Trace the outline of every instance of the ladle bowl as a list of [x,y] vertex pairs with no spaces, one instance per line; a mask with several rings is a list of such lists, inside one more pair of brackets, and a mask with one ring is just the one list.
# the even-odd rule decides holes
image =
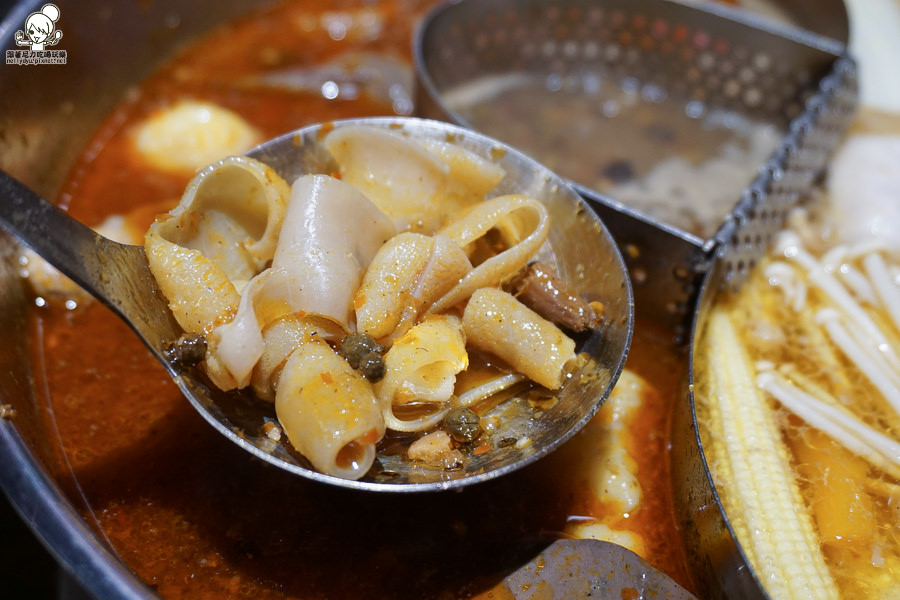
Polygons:
[[[271,166],[289,183],[302,174],[335,172],[333,160],[320,142],[325,132],[337,127],[362,124],[387,128],[415,139],[449,140],[499,164],[507,174],[492,194],[523,193],[538,199],[549,209],[552,230],[539,258],[554,265],[565,282],[582,297],[604,303],[604,318],[600,326],[578,339],[578,350],[591,357],[560,390],[555,406],[535,412],[527,423],[516,423],[516,437],[530,439],[526,446],[491,444],[492,449],[471,459],[462,470],[448,471],[428,468],[408,460],[404,453],[379,452],[373,468],[360,480],[349,480],[322,474],[288,444],[271,440],[264,432],[264,424],[275,419],[273,405],[257,400],[249,393],[222,392],[209,383],[199,368],[174,362],[164,349],[182,334],[151,274],[142,247],[120,244],[100,236],[10,176],[0,171],[0,226],[106,305],[128,324],[163,365],[193,407],[220,433],[258,458],[290,472],[319,482],[360,490],[398,492],[440,491],[493,479],[536,461],[564,443],[589,421],[609,395],[625,363],[633,328],[633,304],[631,287],[622,258],[608,230],[581,198],[561,179],[527,156],[500,142],[457,126],[433,121],[400,117],[347,120],[306,127],[255,147],[247,154]],[[506,438],[503,424],[492,435],[498,440]]]

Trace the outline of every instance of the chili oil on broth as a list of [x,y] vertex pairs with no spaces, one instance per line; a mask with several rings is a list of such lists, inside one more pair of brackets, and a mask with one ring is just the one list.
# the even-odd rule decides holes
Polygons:
[[[617,514],[586,491],[579,454],[589,442],[582,433],[546,459],[515,473],[456,494],[405,496],[362,494],[311,483],[262,463],[226,441],[196,415],[151,356],[122,323],[96,304],[77,313],[44,310],[36,322],[45,351],[44,382],[68,465],[57,474],[90,523],[132,569],[162,597],[252,595],[259,598],[468,597],[493,586],[504,575],[535,555],[550,540],[563,536],[569,522],[593,519],[637,533],[644,539],[646,559],[689,588],[690,577],[672,514],[665,432],[673,389],[663,387],[648,395],[629,437],[645,499],[634,515]],[[649,323],[641,323],[628,368],[658,376],[658,358],[667,350],[649,335]]]
[[[162,199],[174,207],[193,173],[150,172],[132,150],[128,129],[141,120],[184,99],[207,102],[235,112],[257,129],[263,141],[310,124],[345,118],[396,114],[390,100],[366,94],[360,85],[356,98],[346,94],[330,99],[308,84],[324,74],[315,70],[329,64],[365,64],[365,59],[382,56],[409,64],[409,38],[416,18],[427,8],[430,0],[399,0],[383,2],[376,7],[362,6],[353,0],[281,2],[276,7],[219,28],[203,38],[201,43],[181,50],[177,56],[126,97],[120,106],[109,116],[86,147],[59,196],[59,204],[90,225],[111,213],[125,214],[132,209],[160,203]],[[287,74],[288,85],[264,84],[260,75]],[[106,169],[105,177],[88,177],[85,170]]]
[[[638,532],[646,541],[646,558],[689,587],[688,571],[671,512],[664,430],[674,386],[656,367],[657,357],[669,352],[647,323],[640,323],[629,363],[657,388],[635,422],[630,442],[647,502],[632,516],[613,515],[587,495],[568,460],[578,449],[578,438],[549,458],[516,473],[459,494],[406,497],[365,495],[313,484],[262,463],[220,437],[191,408],[157,362],[121,321],[95,302],[69,311],[54,303],[32,312],[37,389],[44,391],[46,429],[58,438],[60,453],[54,474],[94,529],[138,576],[163,597],[252,596],[261,598],[466,597],[487,589],[565,531],[569,520],[598,517]],[[392,113],[391,105],[368,98],[326,100],[321,94],[241,87],[240,78],[280,66],[321,64],[347,51],[365,50],[408,59],[408,38],[416,15],[424,6],[395,2],[372,8],[309,2],[286,4],[218,30],[162,68],[121,105],[98,130],[61,193],[60,202],[82,221],[94,225],[113,213],[129,215],[140,229],[177,201],[191,174],[168,174],[146,168],[131,148],[131,129],[156,110],[184,98],[207,101],[232,110],[257,128],[265,139],[314,121]],[[346,35],[338,42],[326,30],[344,11],[371,23],[372,13],[381,21],[376,35]]]

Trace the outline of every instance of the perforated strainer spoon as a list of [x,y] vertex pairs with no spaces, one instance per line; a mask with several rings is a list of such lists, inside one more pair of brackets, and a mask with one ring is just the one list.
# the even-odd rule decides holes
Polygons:
[[[604,323],[580,340],[578,349],[592,357],[560,391],[554,407],[536,412],[517,436],[527,436],[531,443],[523,448],[495,443],[489,451],[473,457],[464,468],[453,472],[427,468],[406,459],[405,453],[380,452],[373,468],[358,482],[317,473],[306,459],[286,444],[275,442],[265,435],[263,425],[275,418],[273,405],[240,393],[223,393],[207,382],[198,369],[173,362],[164,349],[182,333],[158,290],[141,247],[118,244],[95,233],[5,173],[0,172],[0,225],[101,301],[127,322],[162,364],[197,411],[223,435],[257,457],[293,473],[324,483],[362,490],[401,492],[445,490],[491,479],[513,471],[551,452],[590,420],[610,392],[623,367],[632,334],[633,318],[631,289],[619,251],[601,221],[562,180],[526,156],[494,140],[453,125],[402,117],[350,120],[308,127],[267,142],[247,154],[269,165],[289,183],[302,174],[335,172],[333,160],[319,143],[324,132],[356,123],[382,127],[419,139],[449,140],[499,164],[507,174],[494,193],[525,193],[546,204],[551,220],[548,254],[564,280],[583,297],[604,302]],[[505,438],[503,425],[494,435],[498,441]]]

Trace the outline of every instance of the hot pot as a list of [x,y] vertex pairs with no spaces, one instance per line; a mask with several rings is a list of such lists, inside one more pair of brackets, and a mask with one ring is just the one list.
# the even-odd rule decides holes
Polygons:
[[[128,90],[191,38],[256,6],[251,0],[194,1],[186,5],[173,0],[133,3],[118,3],[89,0],[77,3],[60,0],[57,5],[62,16],[59,24],[67,53],[65,65],[4,65],[0,77],[0,166],[47,198],[55,198],[74,161],[103,118],[122,100]],[[46,468],[57,449],[37,417],[41,409],[35,393],[27,352],[26,291],[16,264],[17,248],[5,235],[0,235],[0,318],[4,339],[0,355],[0,401],[15,418],[0,418],[0,484],[20,515],[59,561],[92,595],[103,598],[154,598],[154,592],[140,581],[86,522]],[[695,517],[694,508],[714,506],[697,453],[690,408],[685,395],[677,425],[685,453],[677,478],[699,497],[685,496],[685,511]],[[676,235],[680,250],[692,262],[699,252],[705,260],[732,241],[741,249],[738,219],[723,228],[720,246]],[[4,49],[15,47],[14,38],[29,14],[40,10],[44,3],[32,1],[15,5],[0,25],[0,37]],[[659,310],[666,327],[677,321],[676,333],[684,343],[685,316],[693,313],[693,298],[680,297],[681,289],[675,294],[681,302],[676,318]],[[598,202],[605,218],[622,218],[640,235],[648,230],[633,227],[634,217],[602,198]],[[707,530],[690,532],[696,538],[731,541],[718,518],[711,518]],[[721,572],[704,551],[693,556],[707,568],[711,582]],[[650,281],[660,282],[678,272],[667,264],[650,273]],[[653,244],[642,238],[640,245],[653,252]],[[654,304],[653,293],[646,293],[648,307]],[[696,291],[696,280],[691,280],[691,297]],[[726,566],[740,570],[741,563]],[[656,294],[656,301],[669,296]]]
[[[242,562],[247,555],[263,556],[241,574],[244,580],[294,596],[316,595],[316,588],[341,588],[340,597],[366,596],[366,586],[378,587],[370,565],[345,570],[343,560],[354,562],[344,550],[377,567],[395,555],[421,562],[417,555],[458,553],[460,565],[447,569],[432,586],[458,586],[488,570],[490,576],[520,564],[548,543],[542,539],[526,540],[506,558],[510,543],[502,530],[520,528],[517,519],[528,520],[523,501],[513,511],[499,499],[489,505],[486,543],[464,544],[466,523],[440,518],[438,529],[405,527],[404,511],[452,513],[457,506],[479,508],[486,493],[438,494],[436,498],[406,500],[367,498],[362,511],[360,496],[314,486],[303,487],[298,503],[315,524],[307,528],[289,517],[298,511],[283,500],[304,485],[234,451],[212,468],[230,469],[235,458],[251,471],[213,475],[205,458],[185,471],[180,468],[203,452],[213,430],[199,422],[184,401],[176,403],[176,415],[158,412],[162,441],[201,439],[190,456],[162,453],[149,461],[140,435],[127,434],[126,452],[101,451],[100,467],[86,475],[66,462],[75,445],[65,443],[51,422],[56,420],[41,383],[42,364],[27,350],[41,345],[29,324],[29,293],[20,277],[19,248],[5,236],[0,240],[6,336],[0,379],[2,467],[0,486],[28,525],[69,574],[90,594],[103,599],[179,595],[155,584],[160,577],[194,593],[187,580],[195,575],[172,567],[170,560],[155,560],[155,576],[134,575],[153,561],[137,559],[112,540],[82,488],[83,480],[95,477],[115,491],[138,481],[138,463],[159,464],[145,490],[153,499],[130,495],[137,505],[191,506],[202,534]],[[4,90],[22,90],[22,94],[6,94],[1,102],[0,167],[45,197],[55,200],[86,145],[114,108],[130,98],[133,87],[200,33],[259,6],[248,1],[228,4],[192,3],[187,9],[174,2],[130,5],[58,3],[58,29],[64,36],[58,47],[66,51],[65,64],[5,64],[0,79]],[[1,37],[15,60],[16,37],[30,15],[45,8],[41,3],[16,6],[4,21]],[[215,595],[231,595],[241,590],[229,589],[228,559],[216,561],[217,549],[188,567],[214,573]],[[182,528],[186,520],[166,518],[163,528],[177,528],[162,544],[167,549],[186,548],[198,559],[203,551]],[[402,24],[429,2],[402,1],[385,3]],[[225,508],[223,518],[210,518],[221,496],[232,497],[246,491],[248,500],[239,508]],[[153,537],[153,525],[135,518],[134,541],[141,549],[156,548],[145,536]],[[295,3],[315,16],[335,9],[336,2]],[[377,590],[368,596],[415,595],[416,580],[395,594]],[[409,35],[390,37],[398,52],[408,51]],[[384,512],[400,513],[401,528],[384,525]],[[371,545],[357,541],[375,538],[386,556],[371,558]],[[116,356],[140,354],[122,339]],[[205,497],[199,503],[188,499],[188,486]],[[405,584],[398,575],[383,585],[394,589]],[[111,390],[127,378],[110,373]],[[173,472],[189,478],[180,490]],[[269,482],[262,498],[257,476]],[[265,570],[276,563],[275,571],[258,576],[260,562]],[[510,487],[501,483],[487,489],[499,493]],[[346,546],[325,538],[348,539]],[[127,528],[132,515],[121,514]],[[350,1],[342,8],[367,4]],[[241,488],[244,476],[253,484]],[[318,32],[326,28],[317,20]]]
[[[650,89],[654,84],[674,97],[702,99],[708,106],[724,106],[741,115],[754,115],[783,128],[779,144],[766,161],[754,162],[756,178],[733,198],[731,209],[711,235],[690,231],[617,197],[615,185],[599,192],[586,181],[592,175],[574,168],[568,176],[610,227],[626,258],[634,286],[637,317],[649,315],[670,327],[674,347],[691,352],[690,365],[685,365],[683,388],[675,397],[671,434],[674,498],[689,559],[703,597],[768,598],[745,558],[724,516],[698,431],[693,394],[694,341],[717,294],[738,289],[766,250],[774,233],[783,227],[788,211],[807,193],[825,169],[830,151],[841,137],[856,107],[857,83],[855,60],[846,54],[847,14],[842,2],[820,3],[814,11],[802,1],[762,2],[783,12],[777,20],[755,20],[756,14],[731,10],[720,3],[674,2],[656,5],[639,1],[608,2],[524,0],[492,3],[490,12],[475,2],[460,0],[433,13],[420,30],[415,58],[421,75],[417,86],[419,109],[430,115],[477,127],[500,139],[519,139],[522,148],[546,159],[561,147],[569,159],[579,165],[573,146],[551,142],[555,129],[533,127],[543,135],[527,136],[481,107],[502,101],[502,91],[484,103],[479,93],[490,84],[516,89],[517,78],[545,79],[576,98],[589,97],[597,105],[606,97],[592,88],[590,77],[600,73],[597,89],[632,78]],[[793,111],[785,104],[763,106],[750,101],[750,95],[726,91],[731,73],[749,72],[741,62],[758,50],[773,53],[775,69],[759,78],[745,77],[751,88],[767,80],[772,86],[760,95],[769,100],[790,89],[790,82],[767,77],[780,69],[791,76],[804,69],[815,74],[803,83],[803,111]],[[691,34],[708,31],[736,52],[684,53],[698,60],[682,59],[676,39],[664,33],[687,27]],[[629,159],[642,153],[621,149],[631,141],[623,135],[612,144],[600,127],[580,151],[587,164],[608,145]],[[573,102],[547,120],[564,131],[583,116]],[[689,134],[692,150],[703,145],[699,127]],[[718,71],[703,61],[731,63]],[[510,102],[508,111],[524,110]]]

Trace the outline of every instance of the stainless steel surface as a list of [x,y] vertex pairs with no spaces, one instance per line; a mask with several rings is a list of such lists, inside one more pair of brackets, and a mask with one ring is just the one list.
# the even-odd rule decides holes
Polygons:
[[[106,0],[55,0],[65,18],[65,42],[71,50],[71,65],[0,70],[0,140],[0,165],[46,197],[55,197],[71,164],[104,116],[124,97],[128,89],[198,33],[258,5],[253,0],[194,0],[188,4],[171,0],[117,3]],[[35,398],[28,357],[18,350],[29,345],[24,313],[27,301],[15,261],[18,249],[8,236],[0,234],[0,319],[5,341],[0,357],[0,398],[12,404],[18,417],[0,420],[0,483],[26,521],[68,570],[99,598],[153,597],[151,593],[88,527],[54,479],[46,471],[46,457],[52,450],[34,415],[42,408]],[[646,275],[636,287],[637,311],[656,321],[658,315],[676,331],[676,339],[687,340],[697,290],[716,253],[708,242],[677,233],[659,238],[643,218],[619,210],[615,201],[601,197],[595,206],[624,221],[621,227],[605,220],[620,242],[628,265]],[[685,422],[674,434],[688,439],[675,450],[686,455],[677,461],[676,483],[689,493],[688,534],[701,532],[707,541],[691,544],[695,567],[706,576],[707,589],[741,594],[735,578],[755,586],[726,529],[704,471],[691,424],[691,409],[686,391],[678,406]],[[831,15],[835,0],[784,0],[805,28],[844,42],[845,20]],[[12,34],[44,1],[20,2],[0,25],[0,39],[11,48]],[[808,81],[828,113],[833,100],[818,91],[824,78]],[[850,62],[843,91],[852,105],[853,67]],[[709,275],[708,290],[726,281]],[[723,538],[727,544],[719,549],[708,543]],[[798,35],[791,31],[787,36],[794,41]],[[625,252],[632,243],[636,253]],[[830,61],[829,72],[837,72]]]
[[[702,278],[721,245],[735,244],[736,260],[731,278],[737,281],[779,228],[786,210],[819,173],[856,100],[855,66],[841,42],[800,28],[709,2],[699,4],[669,0],[609,0],[600,4],[588,1],[498,0],[486,5],[475,0],[464,0],[439,6],[426,17],[416,35],[414,51],[417,73],[417,114],[472,126],[444,100],[448,90],[487,75],[536,74],[557,81],[595,79],[655,86],[668,97],[702,101],[705,106],[725,110],[777,127],[786,133],[769,162],[759,165],[759,176],[742,192],[735,190],[733,212],[724,217],[719,231],[705,239],[662,222],[607,195],[578,184],[580,190],[605,219],[616,219],[615,234],[631,271],[637,312],[662,318],[672,329],[674,338],[683,344],[688,338],[694,301]],[[847,18],[842,2],[830,1],[817,9],[833,24],[829,31],[840,38]],[[698,38],[725,41],[719,50],[697,51],[691,44]],[[803,15],[802,2],[782,2],[794,15]],[[531,148],[520,148],[541,159],[540,140]],[[504,132],[489,128],[484,132],[503,140]],[[737,221],[745,237],[732,239]]]
[[[706,308],[721,288],[737,288],[764,253],[774,233],[783,227],[786,215],[815,184],[854,113],[858,92],[856,64],[846,51],[848,26],[846,9],[841,1],[815,3],[799,0],[774,3],[791,19],[774,21],[715,3],[668,0],[608,0],[600,4],[583,0],[496,0],[487,7],[476,0],[461,0],[435,9],[420,26],[414,49],[417,71],[418,114],[468,124],[444,100],[445,91],[486,74],[538,73],[559,82],[593,72],[602,78],[655,85],[672,95],[696,100],[770,123],[784,132],[774,154],[758,165],[757,175],[734,199],[734,204],[713,235],[704,238],[667,225],[586,186],[576,186],[612,230],[625,258],[634,286],[636,313],[668,326],[675,344],[690,344],[702,324]],[[703,598],[766,598],[766,594],[739,548],[718,500],[696,430],[690,374],[686,372],[683,393],[677,398],[671,439],[675,498],[689,553]],[[688,40],[697,34],[725,41],[721,52],[679,53],[679,43],[667,33],[654,34],[650,24],[660,24],[658,32],[672,32],[678,27],[686,28]],[[753,56],[769,57],[754,66]],[[503,133],[491,129],[490,134],[503,140]]]
[[671,600],[696,600],[696,598],[666,575],[631,551],[611,542],[599,540],[556,540],[533,559],[504,579],[502,583],[487,593],[503,598],[510,597],[520,600],[546,599],[603,598],[665,598]]
[[693,305],[704,273],[708,268],[710,247],[707,242],[676,228],[657,222],[614,200],[583,186],[574,186],[608,226],[622,252],[634,289],[636,315],[660,324],[670,332],[672,344],[679,346],[686,344],[689,339]]
[[830,71],[816,83],[816,92],[805,104],[803,113],[791,121],[786,135],[772,157],[760,167],[758,176],[744,191],[738,203],[713,238],[711,260],[726,262],[724,278],[728,285],[739,286],[768,247],[773,234],[784,227],[788,213],[803,199],[822,175],[832,151],[838,144],[855,112],[858,96],[857,64],[845,54],[835,58]]
[[[372,470],[357,482],[316,472],[304,457],[286,445],[273,442],[263,433],[266,420],[276,419],[273,404],[256,401],[249,392],[223,393],[210,384],[198,368],[186,368],[168,359],[164,347],[182,334],[150,272],[142,247],[117,244],[91,231],[11,177],[0,172],[0,225],[100,300],[126,321],[165,367],[191,404],[208,422],[231,441],[261,459],[290,472],[323,483],[360,490],[388,492],[444,491],[494,479],[540,459],[566,441],[590,420],[608,396],[623,367],[632,336],[633,318],[631,290],[622,259],[607,229],[567,184],[543,167],[513,149],[471,131],[443,123],[404,118],[373,118],[328,123],[328,130],[358,124],[385,128],[413,139],[453,140],[457,144],[501,165],[506,175],[492,194],[525,193],[545,204],[551,217],[550,255],[563,279],[581,296],[604,302],[604,323],[579,343],[579,349],[592,357],[558,393],[559,403],[533,414],[523,434],[532,442],[523,448],[494,444],[490,451],[472,457],[462,469],[448,471],[423,467],[401,455],[380,453]],[[337,167],[321,144],[323,125],[312,125],[263,144],[247,153],[271,166],[289,182],[303,174],[336,172]],[[494,435],[504,438],[506,429],[501,426]],[[596,268],[585,271],[586,263]]]
[[163,343],[177,339],[180,329],[171,314],[166,301],[158,292],[155,281],[149,270],[143,248],[138,246],[125,245],[106,239],[35,193],[5,172],[0,171],[0,226],[38,253],[48,262],[99,299],[130,325],[160,360],[176,375],[176,370],[162,354]]
[[[850,33],[849,15],[844,0],[750,0],[737,3],[739,10],[744,10],[755,16],[769,19],[778,24],[800,28],[847,45]],[[716,10],[716,0],[692,0],[704,5],[707,10]]]

